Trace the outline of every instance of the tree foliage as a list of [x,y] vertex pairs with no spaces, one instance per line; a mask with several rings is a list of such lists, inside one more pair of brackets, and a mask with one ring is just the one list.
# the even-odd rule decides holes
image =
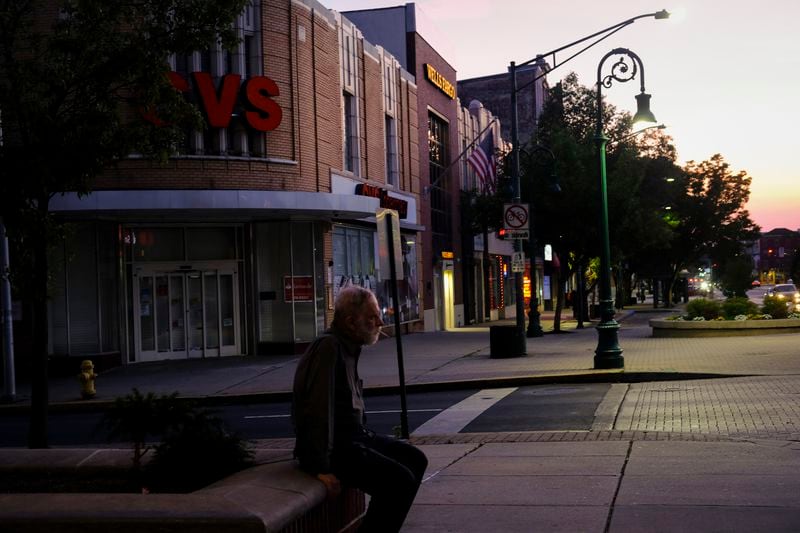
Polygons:
[[[228,45],[236,41],[233,22],[248,0],[135,0],[120,2],[97,0],[0,0],[0,105],[3,137],[0,146],[0,212],[16,251],[28,251],[15,256],[11,274],[15,289],[26,289],[25,299],[32,303],[35,347],[31,358],[32,404],[29,446],[46,447],[47,365],[47,249],[60,235],[59,225],[48,210],[52,196],[70,190],[84,195],[91,190],[94,178],[110,165],[133,153],[164,158],[173,151],[186,126],[200,126],[199,113],[168,83],[169,55],[207,49],[218,40]],[[156,113],[159,125],[141,119],[146,113]]]
[[[758,230],[745,208],[749,195],[751,179],[745,171],[733,172],[720,154],[700,163],[690,162],[683,168],[676,163],[677,151],[671,138],[659,128],[633,134],[630,114],[603,103],[603,133],[610,139],[606,148],[607,187],[612,265],[618,288],[619,305],[625,305],[632,288],[627,286],[635,273],[640,278],[659,277],[674,281],[682,269],[697,266],[707,258],[719,265],[725,265],[740,255],[743,242],[756,238]],[[553,151],[561,193],[553,194],[547,168],[538,157],[523,158],[523,200],[531,202],[537,241],[550,244],[565,258],[569,253],[574,265],[588,265],[600,254],[598,160],[595,137],[596,91],[580,84],[576,75],[570,74],[552,89],[539,124],[537,142]]]

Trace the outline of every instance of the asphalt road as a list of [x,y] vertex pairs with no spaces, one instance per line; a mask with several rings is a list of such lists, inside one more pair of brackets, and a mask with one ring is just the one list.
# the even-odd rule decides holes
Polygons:
[[[494,391],[474,389],[409,395],[407,399],[409,428],[411,432],[435,418],[433,422],[452,428],[452,419],[460,420],[455,432],[534,431],[577,429],[587,430],[591,427],[596,409],[611,385],[605,384],[565,385],[561,384],[514,388],[507,390],[496,401],[480,403],[482,399],[493,396]],[[226,406],[215,408],[215,412],[224,419],[228,427],[246,439],[284,438],[293,436],[288,402]],[[109,445],[106,432],[98,426],[103,414],[86,412],[82,413],[52,413],[49,418],[50,444],[56,446]],[[395,434],[400,424],[400,401],[398,396],[366,397],[368,427],[379,433]],[[6,415],[0,418],[0,446],[25,446],[28,427],[27,414]],[[464,404],[479,406],[464,420]]]

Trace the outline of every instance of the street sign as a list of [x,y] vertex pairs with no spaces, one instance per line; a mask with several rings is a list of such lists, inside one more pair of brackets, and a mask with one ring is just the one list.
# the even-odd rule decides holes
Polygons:
[[513,204],[504,204],[504,228],[508,230],[529,230],[529,208],[528,204],[521,204],[515,203]]
[[506,239],[529,239],[529,230],[507,230],[505,236]]
[[[390,255],[389,246],[393,247],[393,254],[396,279],[400,280],[405,278],[402,263],[402,252],[400,239],[399,218],[397,211],[389,209],[379,208],[376,212],[377,230],[379,241],[379,280],[385,280],[390,279]],[[387,223],[392,224],[392,229],[391,233],[388,232]]]
[[524,272],[525,268],[525,261],[524,252],[514,252],[512,255],[512,272]]

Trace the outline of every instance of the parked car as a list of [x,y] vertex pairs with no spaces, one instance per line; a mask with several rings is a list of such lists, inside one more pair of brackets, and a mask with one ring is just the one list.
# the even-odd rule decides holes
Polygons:
[[751,287],[759,287],[761,286],[761,282],[758,280],[753,280],[751,285],[753,286]]
[[766,296],[773,296],[787,301],[787,305],[795,304],[796,305],[800,304],[800,292],[794,284],[778,284],[766,290]]

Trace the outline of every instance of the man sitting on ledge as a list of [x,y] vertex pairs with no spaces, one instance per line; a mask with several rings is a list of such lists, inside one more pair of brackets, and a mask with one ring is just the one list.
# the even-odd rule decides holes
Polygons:
[[314,341],[299,361],[294,381],[292,414],[296,437],[295,455],[304,469],[322,481],[331,497],[339,494],[341,486],[358,488],[372,497],[360,531],[389,532],[399,531],[414,500],[428,462],[423,452],[404,441],[376,434],[366,427],[362,383],[358,375],[358,363],[362,346],[375,344],[383,325],[376,297],[366,288],[351,286],[342,290],[336,299],[332,326],[327,332]]

